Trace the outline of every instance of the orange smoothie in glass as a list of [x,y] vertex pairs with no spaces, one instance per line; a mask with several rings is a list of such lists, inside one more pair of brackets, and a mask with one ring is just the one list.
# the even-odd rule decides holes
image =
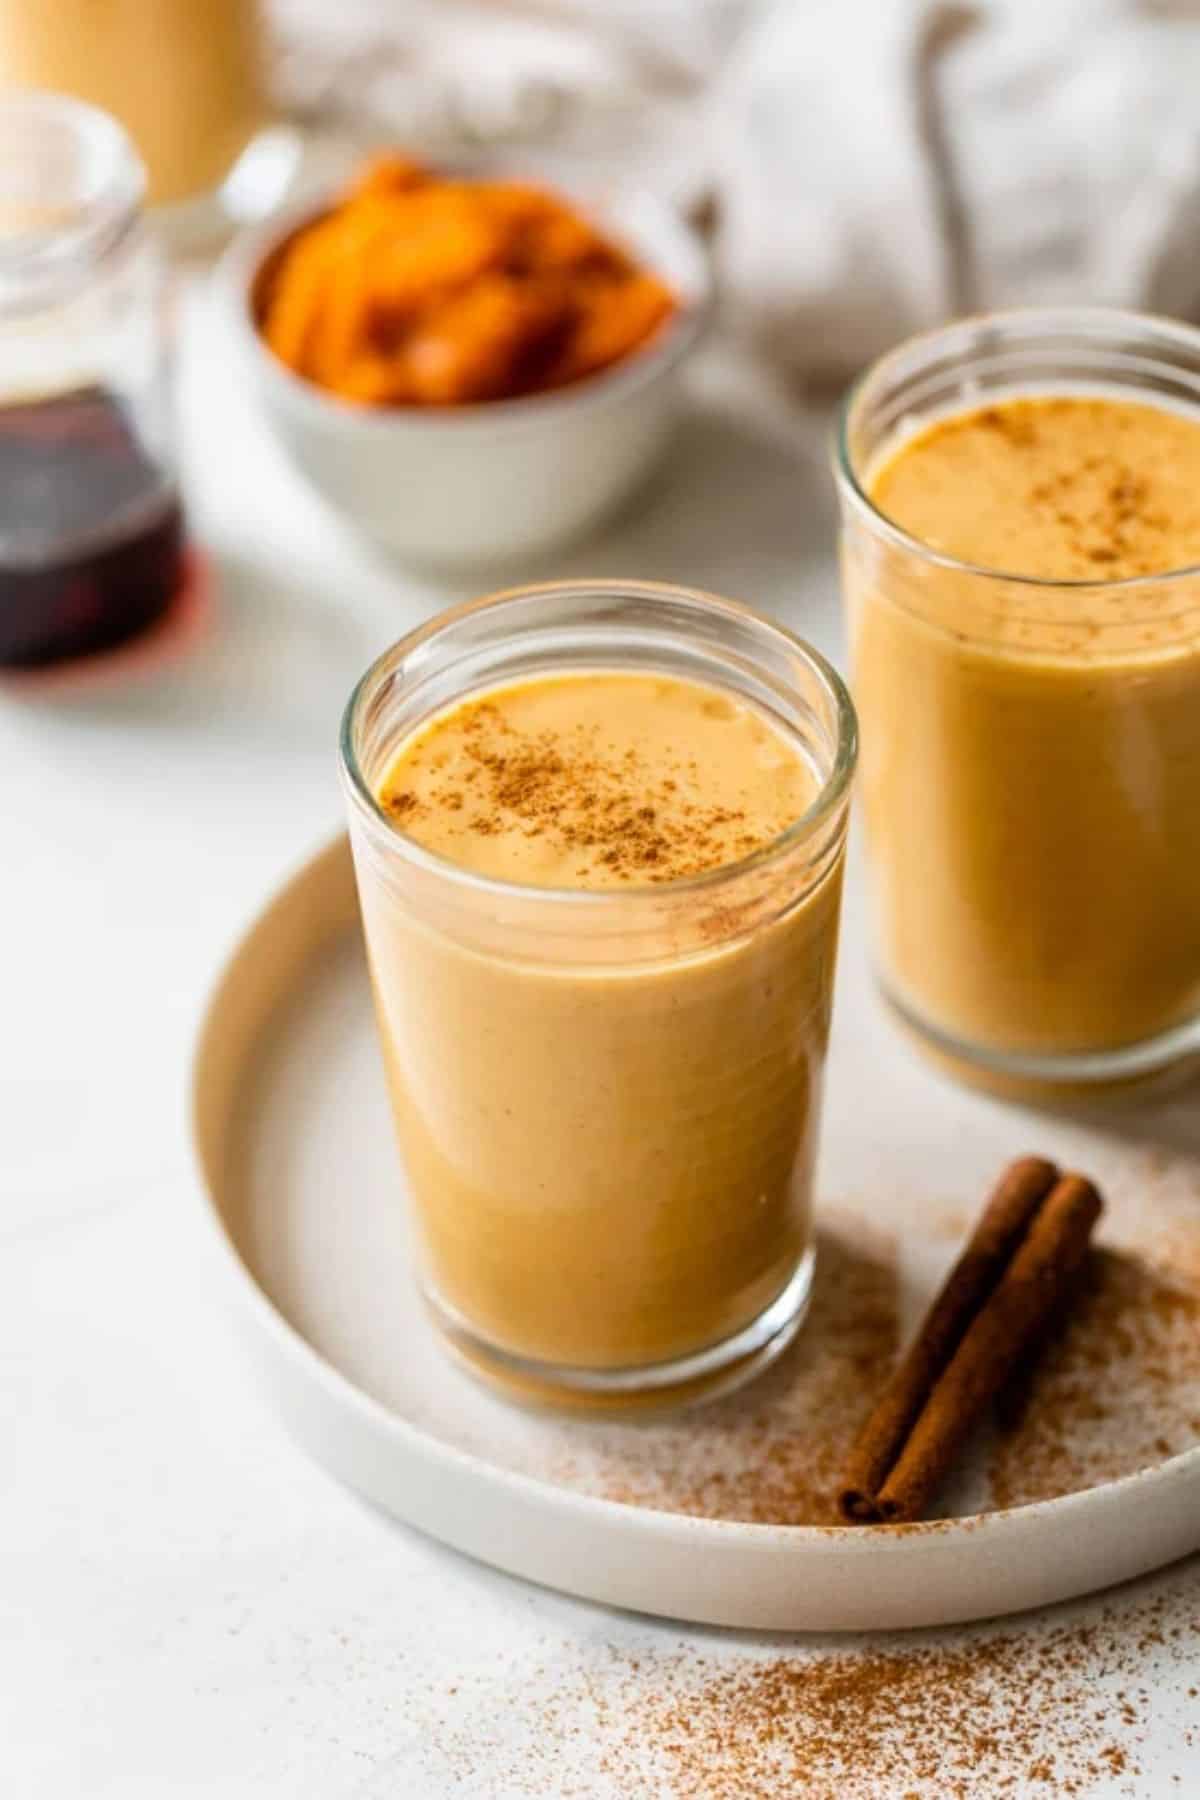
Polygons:
[[807,1280],[811,1254],[811,1182],[837,938],[844,806],[813,857],[800,826],[819,806],[828,778],[796,733],[732,690],[675,672],[598,666],[545,671],[473,689],[402,734],[368,778],[374,834],[355,833],[356,862],[384,1056],[429,1297],[447,1332],[527,1370],[586,1372],[636,1389],[638,1371],[674,1369],[733,1341]]
[[842,565],[852,628],[854,687],[863,722],[863,798],[881,976],[888,994],[936,1050],[1048,1079],[1130,1074],[1172,1051],[1172,1033],[1191,1030],[1200,1006],[1200,574],[1200,411],[1122,393],[1004,392],[927,420],[908,420],[866,460],[846,512]]

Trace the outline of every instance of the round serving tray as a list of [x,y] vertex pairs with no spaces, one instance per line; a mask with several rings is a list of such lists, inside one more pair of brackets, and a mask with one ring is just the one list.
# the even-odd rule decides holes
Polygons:
[[[840,1341],[837,1297],[815,1315],[784,1364],[738,1395],[686,1414],[628,1423],[557,1418],[506,1406],[452,1363],[432,1336],[409,1274],[401,1186],[374,1039],[348,846],[339,838],[301,869],[259,915],[222,972],[201,1029],[194,1064],[194,1135],[207,1213],[248,1350],[286,1427],[333,1474],[396,1517],[504,1570],[595,1601],[718,1626],[835,1631],[940,1624],[1011,1612],[1114,1584],[1200,1547],[1200,1356],[1171,1376],[1177,1388],[1164,1403],[1162,1357],[1146,1373],[1158,1412],[1153,1463],[1059,1496],[990,1511],[983,1462],[967,1472],[949,1503],[964,1514],[913,1527],[864,1529],[782,1522],[809,1466],[820,1479],[830,1430],[853,1427],[839,1382],[852,1364],[874,1386],[868,1337]],[[1166,1245],[1199,1221],[1192,1103],[1096,1124],[1027,1113],[946,1086],[916,1062],[881,1016],[863,972],[852,905],[840,986],[820,1189],[828,1214],[825,1276],[847,1293],[884,1260],[895,1275],[905,1330],[954,1248],[955,1239],[995,1171],[1010,1155],[1037,1148],[1098,1176],[1110,1199],[1106,1231]],[[1121,1399],[1099,1442],[1146,1415],[1120,1357],[1094,1377]],[[1200,1282],[1181,1269],[1177,1303]]]

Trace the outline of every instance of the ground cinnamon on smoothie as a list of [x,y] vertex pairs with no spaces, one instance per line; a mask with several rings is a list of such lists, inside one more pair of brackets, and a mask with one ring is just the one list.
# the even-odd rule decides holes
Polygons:
[[[870,492],[880,510],[927,545],[974,564],[1045,580],[1106,581],[1156,574],[1194,562],[1200,544],[1200,507],[1191,478],[1196,456],[1196,420],[1158,407],[1083,395],[1008,397],[1001,404],[947,416],[900,445],[875,473]],[[972,510],[961,503],[966,493],[982,497]]]
[[731,697],[680,680],[602,672],[524,683],[468,702],[437,720],[397,761],[379,793],[383,810],[416,840],[470,869],[536,882],[587,888],[672,883],[729,865],[768,845],[803,813],[813,794],[809,771],[765,720]]

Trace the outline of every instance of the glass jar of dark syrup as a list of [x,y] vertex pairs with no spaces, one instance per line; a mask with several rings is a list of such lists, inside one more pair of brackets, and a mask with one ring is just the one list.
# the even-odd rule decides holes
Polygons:
[[142,221],[143,170],[123,130],[104,113],[61,96],[10,90],[0,101],[0,670],[45,667],[117,647],[162,617],[181,586],[184,550],[182,517],[176,483],[167,380],[162,261]]

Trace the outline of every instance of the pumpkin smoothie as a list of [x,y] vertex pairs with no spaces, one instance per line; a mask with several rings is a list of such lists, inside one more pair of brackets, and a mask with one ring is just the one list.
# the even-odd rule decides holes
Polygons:
[[1182,573],[1200,562],[1200,417],[1136,399],[1088,392],[1009,396],[937,419],[885,445],[861,477],[864,497],[915,545],[848,512],[843,545],[858,707],[863,720],[863,789],[883,981],[912,1020],[972,1050],[1050,1056],[1105,1052],[1143,1043],[1200,1015],[1200,575]]
[[[401,891],[360,833],[354,838],[360,893],[389,1086],[434,1311],[503,1357],[582,1372],[660,1368],[736,1337],[807,1277],[811,1252],[810,1187],[837,936],[845,805],[828,821],[819,846],[778,847],[812,805],[826,779],[796,735],[738,694],[676,675],[598,668],[539,675],[473,692],[423,722],[401,741],[373,784],[373,800],[392,840],[426,865],[427,893],[411,868]],[[523,934],[515,928],[531,906],[538,922]]]
[[187,200],[218,186],[265,119],[260,53],[258,7],[254,0],[67,0],[0,0],[0,80],[10,86],[39,88],[69,93],[116,116],[131,136],[147,169],[150,201],[160,204]]

